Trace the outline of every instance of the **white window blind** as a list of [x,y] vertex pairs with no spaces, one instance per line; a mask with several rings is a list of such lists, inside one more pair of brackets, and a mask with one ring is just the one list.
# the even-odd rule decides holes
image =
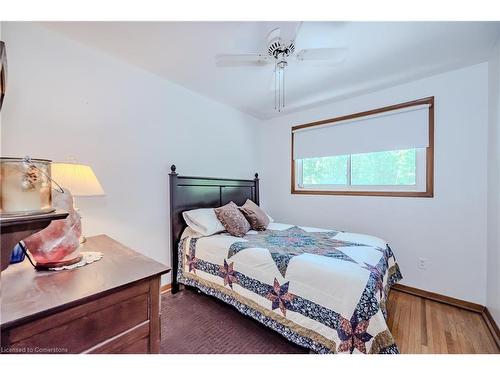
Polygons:
[[426,148],[429,144],[429,105],[425,104],[384,113],[337,122],[328,123],[324,125],[294,130],[294,159],[300,159],[384,151],[409,149],[414,148]]

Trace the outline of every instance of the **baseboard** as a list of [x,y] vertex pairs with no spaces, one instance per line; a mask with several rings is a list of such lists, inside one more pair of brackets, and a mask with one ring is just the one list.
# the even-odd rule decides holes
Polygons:
[[485,306],[478,304],[435,293],[412,287],[400,284],[396,284],[392,286],[392,289],[407,293],[431,300],[443,303],[475,312],[482,314],[485,309]]
[[160,293],[163,294],[169,292],[171,289],[171,284],[164,284],[166,285],[162,285],[160,289]]
[[500,349],[500,331],[498,326],[488,309],[486,306],[482,313],[482,316],[492,335],[496,343],[498,348]]

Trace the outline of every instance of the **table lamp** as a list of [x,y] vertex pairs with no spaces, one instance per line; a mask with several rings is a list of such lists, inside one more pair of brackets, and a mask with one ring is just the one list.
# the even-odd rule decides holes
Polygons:
[[[87,165],[74,163],[53,163],[51,169],[52,178],[61,186],[68,189],[74,197],[74,204],[75,210],[78,210],[76,202],[76,197],[102,196],[105,194],[103,189],[91,167]],[[85,236],[82,234],[80,241],[82,243],[86,241]]]

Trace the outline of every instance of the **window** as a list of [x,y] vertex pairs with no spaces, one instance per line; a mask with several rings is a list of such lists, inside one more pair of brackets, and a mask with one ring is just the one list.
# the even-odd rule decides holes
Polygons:
[[[292,193],[301,194],[335,194],[358,195],[411,196],[431,197],[433,193],[433,97],[416,101],[312,124],[302,125],[292,128]],[[304,128],[307,132],[299,133]]]
[[[367,153],[303,159],[297,161],[298,187],[303,189],[342,190],[362,191],[372,189],[383,191],[387,190],[404,191],[417,191],[425,189],[425,179],[421,177],[425,175],[425,149],[407,149],[405,150],[398,150]],[[417,172],[420,178],[417,180]]]

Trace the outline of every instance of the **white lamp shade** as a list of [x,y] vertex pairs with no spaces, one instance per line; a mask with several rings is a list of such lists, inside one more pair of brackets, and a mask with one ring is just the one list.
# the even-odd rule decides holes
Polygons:
[[52,163],[51,170],[52,179],[56,181],[62,188],[66,188],[71,192],[73,196],[101,196],[105,194],[103,189],[96,176],[90,166],[72,163]]

